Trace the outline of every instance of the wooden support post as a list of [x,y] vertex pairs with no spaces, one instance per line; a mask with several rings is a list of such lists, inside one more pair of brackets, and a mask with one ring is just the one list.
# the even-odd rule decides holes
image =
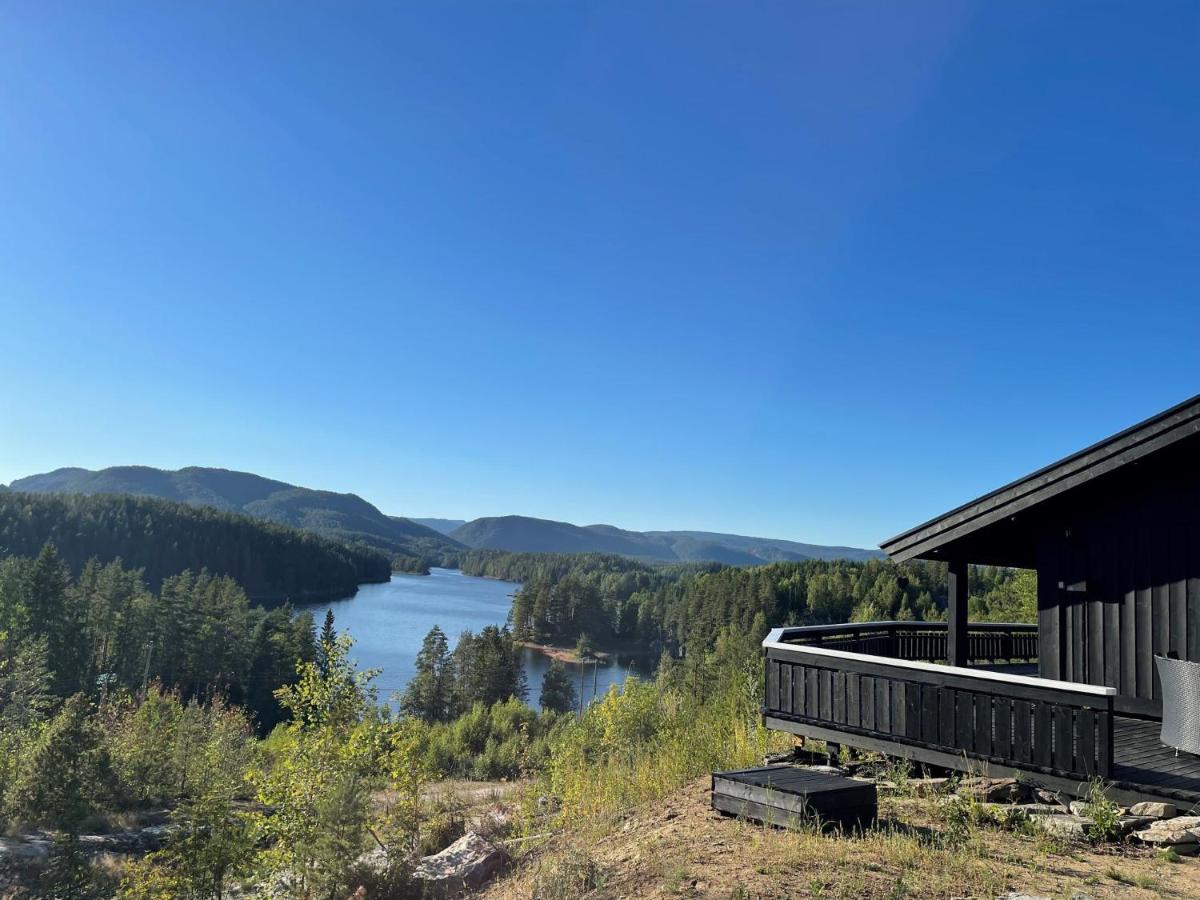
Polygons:
[[967,620],[968,614],[968,567],[966,561],[959,557],[948,561],[947,641],[947,662],[954,666],[967,666],[969,661]]

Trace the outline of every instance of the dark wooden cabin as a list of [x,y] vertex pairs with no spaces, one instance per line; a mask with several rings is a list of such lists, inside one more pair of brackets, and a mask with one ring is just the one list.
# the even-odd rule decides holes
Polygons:
[[[1200,802],[1200,760],[1166,749],[1156,739],[1162,708],[1153,655],[1200,661],[1200,396],[1195,398],[882,543],[881,548],[895,561],[922,559],[946,562],[948,569],[947,623],[882,623],[778,629],[764,643],[768,659],[765,716],[772,727],[944,765],[1024,773],[1073,790],[1094,776],[1114,782],[1118,793]],[[971,563],[1036,569],[1038,577],[1037,627],[971,624],[967,617],[967,570]]]

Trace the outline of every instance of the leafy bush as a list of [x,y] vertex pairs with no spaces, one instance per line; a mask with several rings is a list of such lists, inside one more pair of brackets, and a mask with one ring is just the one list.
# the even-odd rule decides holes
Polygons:
[[427,769],[445,776],[487,780],[513,779],[542,770],[549,757],[549,737],[571,720],[570,716],[549,712],[537,713],[515,698],[486,707],[480,702],[454,721],[426,726],[421,733],[422,756]]
[[552,739],[546,777],[550,791],[561,800],[564,821],[596,820],[648,799],[662,795],[694,777],[717,769],[753,765],[781,736],[768,734],[760,720],[762,665],[758,638],[764,630],[760,619],[748,635],[724,629],[711,653],[697,656],[682,664],[665,663],[655,682],[627,681],[621,691],[614,686],[601,702],[592,705],[579,720],[572,720]]

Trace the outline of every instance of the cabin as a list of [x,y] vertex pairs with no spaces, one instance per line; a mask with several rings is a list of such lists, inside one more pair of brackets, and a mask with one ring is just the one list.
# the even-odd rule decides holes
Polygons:
[[[1200,802],[1200,758],[1166,746],[1159,740],[1164,706],[1154,656],[1200,662],[1200,400],[1199,396],[881,543],[881,549],[895,562],[919,559],[945,562],[948,573],[946,622],[878,622],[774,629],[763,643],[766,667],[763,713],[767,727],[946,768],[1020,777],[1079,795],[1091,779],[1101,778],[1119,800],[1156,799],[1189,805]],[[968,567],[974,564],[1025,568],[1037,571],[1037,624],[972,623],[968,619]]]

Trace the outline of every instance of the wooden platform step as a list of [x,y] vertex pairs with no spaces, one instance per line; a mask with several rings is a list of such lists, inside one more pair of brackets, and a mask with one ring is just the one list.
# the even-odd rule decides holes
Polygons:
[[877,791],[873,781],[848,777],[820,770],[784,764],[712,774],[712,808],[726,814],[740,816],[767,824],[785,827],[810,827],[814,824],[836,824],[846,828],[865,827],[875,821],[877,814]]

